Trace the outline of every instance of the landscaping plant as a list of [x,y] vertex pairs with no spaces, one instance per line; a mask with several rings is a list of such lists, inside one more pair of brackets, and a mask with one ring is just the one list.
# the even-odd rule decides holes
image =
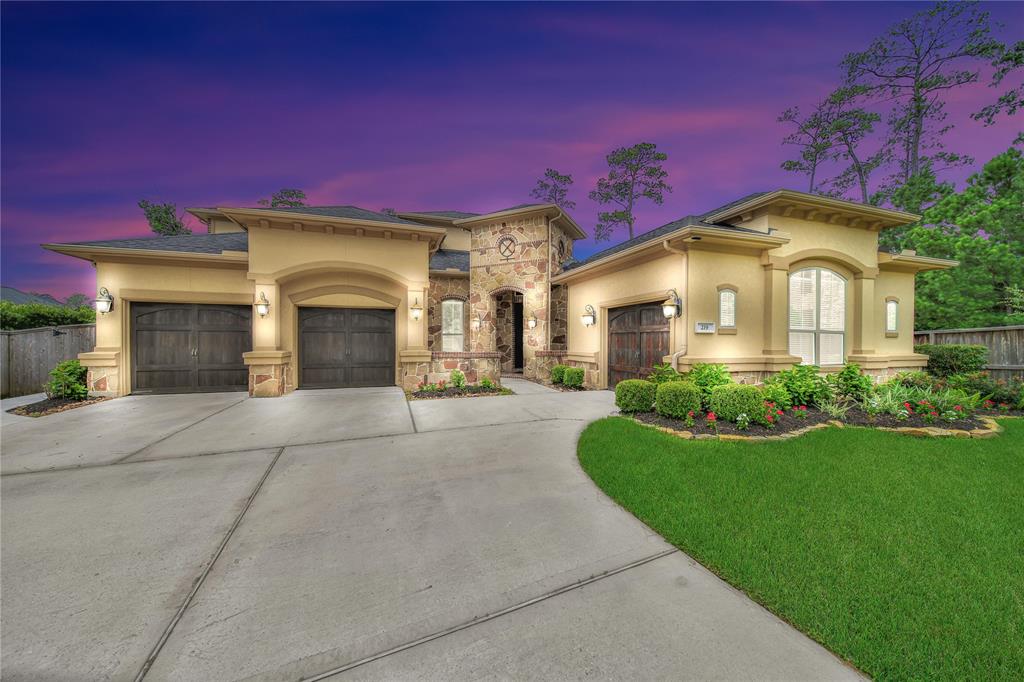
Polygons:
[[464,389],[466,386],[466,378],[464,373],[457,369],[452,371],[450,377],[452,386],[458,389]]
[[564,371],[562,384],[571,388],[581,388],[583,385],[585,373],[583,368],[573,367],[567,367]]
[[767,380],[766,384],[782,384],[790,395],[793,404],[817,406],[820,401],[832,397],[833,392],[828,383],[820,374],[818,366],[797,364],[791,368],[777,373]]
[[789,409],[793,404],[792,399],[784,384],[778,382],[773,383],[767,383],[762,386],[762,392],[765,400],[773,403],[783,409]]
[[765,414],[765,407],[763,395],[759,387],[751,385],[735,384],[717,385],[711,390],[710,409],[718,418],[735,422],[738,416],[744,413],[759,420]]
[[966,344],[923,344],[914,346],[914,351],[928,356],[928,363],[926,369],[934,376],[942,378],[957,374],[963,374],[981,371],[985,368],[988,358],[988,350],[986,346]]
[[840,372],[828,376],[827,380],[834,390],[836,395],[848,398],[861,403],[870,392],[873,386],[871,378],[861,373],[860,366],[855,363],[847,363]]
[[60,362],[49,374],[52,379],[43,387],[48,398],[55,399],[83,400],[88,397],[87,376],[87,368],[82,366],[77,359]]
[[651,410],[655,403],[658,386],[646,380],[638,379],[629,379],[618,382],[615,388],[615,404],[623,412],[646,412]]
[[688,418],[692,420],[692,415],[701,409],[701,396],[700,391],[693,383],[684,381],[670,381],[657,386],[655,397],[655,408],[658,414],[668,417],[680,419]]
[[567,365],[557,364],[550,369],[550,377],[553,384],[562,384],[563,382],[565,370],[570,368]]
[[483,377],[479,382],[479,386],[487,390],[490,390],[495,388],[494,382],[487,377]]
[[653,367],[651,372],[646,378],[647,380],[657,384],[673,381],[678,381],[683,379],[684,375],[680,373],[668,363],[663,364],[658,364]]
[[700,389],[704,407],[709,407],[711,392],[716,386],[731,384],[732,380],[725,364],[715,364],[697,363],[683,378],[690,381]]

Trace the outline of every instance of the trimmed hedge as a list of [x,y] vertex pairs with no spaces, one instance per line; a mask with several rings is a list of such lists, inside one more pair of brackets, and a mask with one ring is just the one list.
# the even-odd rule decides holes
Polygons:
[[564,386],[575,388],[582,387],[584,381],[585,373],[583,368],[571,367],[566,367],[563,373],[563,378],[562,382]]
[[615,388],[615,398],[616,406],[623,412],[649,412],[655,404],[657,385],[646,380],[636,379],[628,379],[619,382]]
[[980,345],[958,344],[923,344],[914,346],[914,351],[928,356],[927,371],[940,378],[958,374],[965,374],[982,371],[987,363],[988,357],[988,350],[986,346]]
[[567,365],[557,364],[552,367],[550,371],[550,377],[553,384],[559,384],[563,383],[565,370],[569,368]]
[[741,414],[746,414],[752,422],[760,422],[764,416],[765,410],[763,393],[759,387],[753,385],[733,384],[719,385],[711,389],[710,406],[710,411],[714,412],[718,418],[733,421]]
[[658,385],[655,396],[655,408],[658,413],[664,416],[680,419],[685,419],[690,412],[698,413],[701,408],[701,393],[699,388],[691,382],[681,381],[672,381]]

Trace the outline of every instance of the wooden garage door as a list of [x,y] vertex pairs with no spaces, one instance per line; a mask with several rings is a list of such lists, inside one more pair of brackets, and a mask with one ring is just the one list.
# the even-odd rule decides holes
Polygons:
[[133,393],[175,393],[248,390],[248,371],[241,354],[252,349],[251,336],[251,306],[239,306],[157,303],[132,303],[131,314]]
[[611,309],[608,318],[608,368],[609,388],[613,387],[621,380],[633,378],[642,378],[648,374],[655,364],[661,363],[664,356],[669,354],[669,321],[664,317],[660,303],[640,305]]
[[300,366],[299,386],[303,388],[323,388],[385,386],[395,384],[395,310],[340,308],[299,308]]

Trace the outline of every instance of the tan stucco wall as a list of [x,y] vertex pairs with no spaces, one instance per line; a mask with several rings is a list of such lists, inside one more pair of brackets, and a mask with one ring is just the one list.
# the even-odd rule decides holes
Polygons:
[[[911,273],[883,272],[876,278],[875,299],[877,330],[875,334],[876,342],[876,352],[881,355],[905,355],[913,353],[913,337],[915,308],[914,295],[915,276]],[[890,296],[898,300],[898,315],[896,336],[888,336],[885,329],[885,309],[886,301]]]
[[[764,345],[763,325],[764,307],[764,272],[756,254],[737,254],[691,249],[689,253],[690,271],[688,281],[689,323],[686,329],[688,340],[687,356],[716,358],[729,357],[747,357],[760,355]],[[719,289],[722,285],[736,290],[736,326],[733,334],[719,327]],[[696,322],[713,322],[716,326],[715,334],[695,334]]]
[[471,238],[469,230],[459,227],[446,227],[447,234],[442,244],[442,248],[446,250],[453,250],[468,251],[471,247]]

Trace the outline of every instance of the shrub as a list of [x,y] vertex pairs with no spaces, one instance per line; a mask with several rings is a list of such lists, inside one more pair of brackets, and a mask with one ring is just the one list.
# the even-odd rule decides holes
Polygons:
[[655,404],[657,385],[648,381],[640,379],[628,379],[619,382],[615,387],[615,399],[616,405],[622,412],[649,412]]
[[768,379],[766,383],[783,385],[791,397],[792,403],[798,405],[817,406],[819,401],[829,399],[833,393],[826,380],[820,375],[818,366],[797,364],[790,369],[779,372]]
[[582,387],[585,375],[583,368],[571,367],[566,367],[563,374],[563,385],[573,388]]
[[924,371],[903,371],[896,374],[892,381],[900,385],[917,388],[930,388],[934,381],[933,377]]
[[745,414],[754,419],[760,418],[765,412],[764,397],[760,388],[752,385],[732,384],[714,386],[711,391],[710,409],[719,418],[735,422],[740,414]]
[[550,377],[553,384],[559,384],[563,383],[565,370],[570,368],[568,366],[560,364],[552,366],[550,373]]
[[991,400],[996,403],[1002,403],[1015,404],[1019,401],[1024,390],[1024,384],[1018,379],[1005,380],[992,378],[988,372],[974,372],[966,374],[958,374],[947,377],[943,383],[945,387],[962,390],[969,394],[978,393],[982,398]]
[[763,397],[766,402],[770,402],[785,410],[793,406],[792,398],[785,386],[781,383],[766,383],[762,388]]
[[44,386],[47,397],[55,399],[85,400],[88,396],[87,377],[87,368],[83,367],[77,359],[60,362],[49,374],[52,379]]
[[95,310],[88,306],[72,308],[35,303],[17,304],[7,301],[0,301],[0,329],[9,330],[14,330],[74,324],[83,324],[95,322]]
[[495,388],[493,381],[487,377],[483,377],[479,382],[479,386],[483,389],[489,390]]
[[714,364],[696,363],[688,374],[683,376],[684,379],[692,382],[700,389],[703,403],[706,408],[710,405],[710,396],[713,389],[717,386],[731,384],[732,380],[725,364]]
[[452,386],[460,390],[465,388],[466,384],[466,379],[465,375],[461,370],[456,369],[451,372],[450,379]]
[[700,412],[701,406],[701,392],[692,382],[680,381],[669,381],[657,386],[655,401],[655,408],[658,413],[664,416],[680,419],[685,419],[692,413]]
[[647,380],[657,384],[673,381],[680,381],[685,377],[669,364],[656,364],[652,369],[651,373],[646,378]]
[[833,419],[843,420],[853,404],[848,398],[837,396],[824,399],[820,402],[818,406],[821,411]]
[[837,396],[849,398],[858,402],[863,402],[872,389],[873,385],[871,378],[862,374],[859,365],[854,363],[847,363],[840,372],[829,376],[828,380]]
[[936,377],[947,377],[951,375],[982,371],[987,363],[988,355],[987,347],[980,345],[958,344],[924,344],[914,346],[915,352],[927,355],[928,359],[927,370]]

